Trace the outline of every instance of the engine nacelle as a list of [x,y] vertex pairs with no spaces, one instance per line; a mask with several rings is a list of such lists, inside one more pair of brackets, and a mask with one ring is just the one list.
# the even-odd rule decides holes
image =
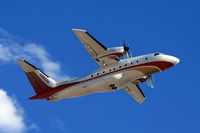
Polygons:
[[120,57],[124,55],[124,47],[114,47],[112,48],[108,48],[105,52],[98,56],[98,58],[106,57],[107,56],[116,57]]

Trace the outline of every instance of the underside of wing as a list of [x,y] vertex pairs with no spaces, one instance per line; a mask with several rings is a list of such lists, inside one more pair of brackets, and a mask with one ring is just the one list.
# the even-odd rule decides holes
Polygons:
[[136,84],[131,82],[132,83],[128,83],[124,89],[127,93],[133,97],[138,103],[142,104],[144,102],[145,98],[145,96],[139,86],[139,85]]
[[84,46],[89,53],[97,62],[100,66],[104,66],[114,62],[117,62],[118,60],[116,55],[107,53],[111,50],[108,49],[101,43],[92,36],[85,30],[77,29],[72,29],[75,34],[80,40],[84,45]]

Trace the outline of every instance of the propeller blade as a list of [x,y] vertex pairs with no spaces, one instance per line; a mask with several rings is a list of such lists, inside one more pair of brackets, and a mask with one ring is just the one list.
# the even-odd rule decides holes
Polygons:
[[146,79],[147,84],[150,88],[154,88],[154,79],[153,75],[149,75],[148,77],[147,75],[147,81]]
[[131,55],[130,50],[129,44],[124,41],[123,40],[124,53],[125,58],[129,58],[132,57],[132,53]]

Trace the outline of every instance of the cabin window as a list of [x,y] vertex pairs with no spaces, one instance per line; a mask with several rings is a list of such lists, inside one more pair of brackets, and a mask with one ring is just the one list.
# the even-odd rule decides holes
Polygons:
[[99,75],[99,73],[96,74]]
[[115,68],[112,69],[115,70]]
[[127,64],[124,65],[127,66]]
[[144,59],[147,60],[147,57]]
[[105,73],[105,71],[102,72]]
[[160,55],[160,53],[155,53],[154,56]]
[[90,76],[93,77],[93,75]]
[[111,72],[111,69],[108,70]]
[[136,62],[138,63],[140,61],[137,60]]
[[133,64],[133,62],[130,63]]
[[121,66],[118,67],[121,68]]

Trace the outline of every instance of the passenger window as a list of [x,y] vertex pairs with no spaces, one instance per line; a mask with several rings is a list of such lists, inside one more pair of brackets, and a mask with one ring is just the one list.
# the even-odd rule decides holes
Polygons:
[[111,72],[111,69],[108,70]]
[[127,66],[127,64],[124,65]]
[[93,77],[93,75],[90,76]]
[[155,53],[154,56],[160,55],[160,53]]
[[130,63],[133,64],[133,62]]
[[102,72],[105,73],[105,71]]
[[99,75],[99,73],[96,74]]
[[121,66],[118,67],[121,68]]
[[147,57],[144,59],[147,60]]
[[138,63],[140,61],[137,60],[136,62]]
[[112,69],[115,70],[115,68]]

